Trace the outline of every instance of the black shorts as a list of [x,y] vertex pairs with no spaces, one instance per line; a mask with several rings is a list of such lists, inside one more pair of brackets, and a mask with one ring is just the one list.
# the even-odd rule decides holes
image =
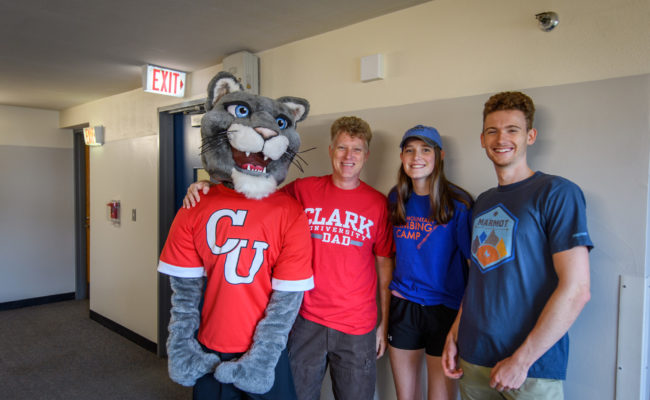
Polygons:
[[396,296],[392,296],[390,307],[388,335],[389,344],[394,348],[406,350],[416,350],[424,348],[427,355],[441,357],[447,335],[456,317],[458,311],[442,305],[424,306]]

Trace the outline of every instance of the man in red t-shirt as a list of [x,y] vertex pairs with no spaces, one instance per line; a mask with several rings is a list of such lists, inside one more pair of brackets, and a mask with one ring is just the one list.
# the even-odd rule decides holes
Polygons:
[[[298,399],[303,400],[319,399],[325,371],[329,364],[334,394],[337,399],[365,400],[374,398],[376,375],[376,359],[382,356],[386,348],[390,292],[388,288],[392,274],[392,239],[385,196],[360,180],[361,171],[369,155],[369,145],[372,134],[368,124],[358,117],[341,117],[332,124],[329,151],[332,167],[332,175],[297,179],[281,189],[298,200],[307,215],[313,246],[314,289],[306,292],[300,312],[289,337],[288,347],[291,366]],[[203,182],[191,186],[184,201],[186,208],[195,205],[201,190],[206,193],[209,186]],[[380,319],[377,325],[377,281],[380,287]]]

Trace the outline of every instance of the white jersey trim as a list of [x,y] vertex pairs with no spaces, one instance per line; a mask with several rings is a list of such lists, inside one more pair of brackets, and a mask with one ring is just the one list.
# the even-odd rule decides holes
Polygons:
[[313,275],[310,278],[302,280],[283,280],[272,278],[272,289],[274,290],[291,292],[304,291],[310,290],[314,288],[314,284]]
[[180,267],[168,264],[162,261],[159,261],[157,271],[168,275],[183,278],[197,278],[205,276],[205,271],[204,267]]

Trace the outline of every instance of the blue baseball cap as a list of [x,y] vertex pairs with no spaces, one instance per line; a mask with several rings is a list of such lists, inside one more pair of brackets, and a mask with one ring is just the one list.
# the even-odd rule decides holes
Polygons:
[[432,146],[438,146],[442,151],[442,143],[441,136],[435,128],[427,126],[422,125],[418,125],[406,131],[404,134],[400,144],[400,148],[403,148],[406,141],[410,138],[417,138],[422,140]]

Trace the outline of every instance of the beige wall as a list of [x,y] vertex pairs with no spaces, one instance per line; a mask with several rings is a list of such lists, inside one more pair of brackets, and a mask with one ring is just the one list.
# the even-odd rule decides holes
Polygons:
[[[505,89],[542,87],[650,73],[650,36],[648,31],[650,4],[647,0],[497,1],[471,0],[438,0],[260,53],[262,95],[273,97],[285,95],[301,96],[310,100],[312,118],[370,109],[483,94]],[[137,231],[121,227],[118,241],[114,227],[105,225],[102,214],[91,214],[93,233],[91,241],[91,282],[91,306],[132,330],[154,341],[156,288],[153,282],[134,287],[133,283],[155,278],[156,251],[150,241],[157,236],[157,222],[153,220],[139,221],[141,225]],[[86,123],[106,126],[106,142],[120,141],[138,146],[124,153],[106,152],[100,162],[96,152],[91,153],[91,178],[99,176],[92,170],[99,165],[139,165],[140,159],[156,160],[156,145],[146,139],[157,134],[157,108],[181,102],[177,99],[149,94],[135,90],[61,111],[59,126],[68,127]],[[91,206],[103,207],[109,194],[123,194],[157,216],[157,202],[150,191],[156,190],[157,168],[148,168],[138,176],[143,184],[122,186],[127,174],[105,174],[91,183]],[[381,52],[386,58],[386,80],[367,83],[359,81],[360,57]],[[208,81],[221,67],[217,65],[190,75],[188,99],[202,98]],[[549,33],[542,32],[536,27],[535,13],[549,10],[559,12],[561,22],[557,29]],[[118,276],[107,277],[115,267],[113,258],[102,256],[110,252],[121,252],[124,260],[132,256],[131,267],[121,270]],[[330,169],[326,159],[319,159],[309,167],[312,173],[325,173]],[[142,306],[130,307],[113,303],[112,297],[141,302]],[[373,182],[382,189],[390,185],[393,177],[387,174]],[[393,147],[372,156],[393,160],[395,156]],[[93,300],[94,294],[106,293],[105,297]],[[143,136],[147,142],[144,148],[140,147]],[[128,294],[139,290],[136,298]],[[401,134],[390,130],[389,135]]]
[[158,134],[158,108],[200,98],[204,98],[209,80],[221,69],[221,65],[216,65],[190,74],[188,78],[188,84],[185,98],[181,99],[172,97],[146,93],[141,89],[134,90],[66,109],[61,112],[59,124],[62,127],[73,127],[85,124],[92,126],[99,125],[105,125],[105,138],[106,142]]
[[[315,115],[411,103],[492,92],[514,87],[525,88],[595,80],[640,74],[650,71],[650,35],[647,27],[650,16],[650,3],[646,0],[574,0],[570,1],[470,0],[438,0],[261,53],[261,89],[264,95],[275,97],[288,93],[305,97],[311,101]],[[360,83],[360,57],[382,52],[386,58],[386,80],[366,83]],[[534,14],[554,9],[562,21],[554,31],[546,33],[537,28]]]
[[46,110],[0,105],[0,146],[50,147],[51,148],[72,148],[73,143],[72,136],[68,130],[59,129],[59,112],[50,110]]
[[59,113],[55,111],[0,105],[0,261],[0,303],[54,295],[67,294],[75,291],[74,239],[74,211],[73,136],[69,130],[59,129]]
[[[90,216],[91,220],[90,253],[90,309],[134,331],[152,341],[157,342],[157,238],[158,216],[157,212],[158,188],[157,172],[158,148],[158,135],[150,135],[132,139],[111,141],[100,147],[91,148],[90,187]],[[121,207],[121,220],[118,226],[109,221],[106,203],[112,200],[119,200]],[[136,210],[136,220],[132,221],[132,210]]]
[[[546,86],[650,73],[650,36],[647,22],[650,18],[650,3],[646,0],[574,0],[570,1],[470,0],[437,0],[428,3],[259,53],[261,92],[264,96],[277,97],[288,94],[308,98],[312,105],[312,115],[325,114],[486,93],[514,87],[522,88]],[[129,92],[61,111],[60,127],[67,127],[88,122],[107,126],[106,141],[157,133],[156,107],[177,103],[178,99],[134,91]],[[386,80],[360,83],[359,70],[361,57],[381,52],[386,58]],[[219,70],[219,65],[191,74],[187,99],[203,97],[208,80]],[[559,13],[561,22],[553,32],[545,33],[537,28],[534,14],[551,9]]]

